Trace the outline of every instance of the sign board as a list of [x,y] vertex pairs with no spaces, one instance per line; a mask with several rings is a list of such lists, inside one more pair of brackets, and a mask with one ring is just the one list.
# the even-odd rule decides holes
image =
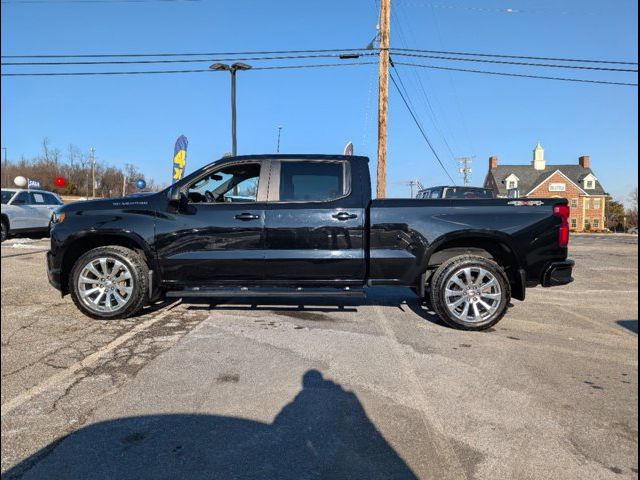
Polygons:
[[37,180],[32,179],[28,179],[27,182],[27,188],[41,188],[41,185],[39,181]]
[[550,183],[549,186],[549,191],[552,192],[562,192],[566,191],[566,184],[564,183]]

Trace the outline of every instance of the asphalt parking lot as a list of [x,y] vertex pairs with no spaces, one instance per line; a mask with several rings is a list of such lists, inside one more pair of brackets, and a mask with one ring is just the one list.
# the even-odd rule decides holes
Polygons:
[[469,333],[445,328],[405,289],[373,289],[366,300],[290,302],[284,299],[254,305],[232,301],[216,305],[175,303],[153,305],[139,317],[124,321],[97,321],[81,316],[68,297],[63,299],[47,284],[44,261],[47,240],[12,239],[2,244],[2,470],[4,478],[214,479],[615,479],[638,478],[638,238],[623,236],[574,236],[570,254],[576,261],[575,282],[568,287],[529,290],[527,302],[516,302],[504,320],[489,332]]

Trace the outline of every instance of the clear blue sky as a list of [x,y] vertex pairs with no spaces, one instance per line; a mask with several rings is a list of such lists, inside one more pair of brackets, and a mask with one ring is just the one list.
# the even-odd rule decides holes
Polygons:
[[[578,84],[419,69],[415,75],[408,67],[398,67],[417,111],[449,170],[457,177],[456,167],[443,136],[456,156],[475,156],[473,183],[482,184],[489,156],[495,154],[505,163],[528,163],[536,141],[544,143],[550,163],[572,163],[582,154],[591,154],[593,168],[608,192],[622,199],[637,185],[638,88]],[[254,0],[148,1],[142,2],[69,3],[53,0],[42,3],[2,4],[2,54],[123,53],[260,50],[364,47],[374,35],[377,21],[376,0],[270,1]],[[2,78],[2,146],[8,149],[10,159],[38,154],[43,136],[63,151],[70,142],[86,150],[95,146],[99,160],[116,166],[131,162],[158,182],[169,181],[173,144],[180,133],[189,137],[188,172],[229,152],[229,81],[227,73],[215,73],[128,77]],[[638,60],[637,3],[629,0],[577,1],[393,0],[392,46],[545,56]],[[375,173],[377,96],[375,66],[239,73],[239,154],[275,152],[277,125],[283,125],[282,152],[338,153],[350,139],[357,153],[370,156]],[[420,136],[396,93],[392,91],[390,106],[389,159],[389,194],[403,197],[409,193],[403,182],[416,177],[426,185],[449,183]],[[637,81],[637,75],[548,69],[532,69],[456,62],[453,66],[540,74]],[[435,111],[435,126],[416,79],[420,78]]]

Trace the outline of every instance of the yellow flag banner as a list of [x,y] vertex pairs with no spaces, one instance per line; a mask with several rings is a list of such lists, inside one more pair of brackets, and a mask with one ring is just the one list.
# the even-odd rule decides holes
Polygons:
[[186,165],[186,158],[188,143],[187,139],[183,134],[177,139],[174,150],[173,165],[173,172],[172,177],[173,183],[181,179],[182,179]]

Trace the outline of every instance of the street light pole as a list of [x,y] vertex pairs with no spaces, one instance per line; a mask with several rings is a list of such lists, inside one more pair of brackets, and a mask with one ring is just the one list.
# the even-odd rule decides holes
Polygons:
[[95,169],[96,165],[95,152],[96,149],[92,147],[93,148],[90,148],[91,155],[92,171],[92,198],[95,199],[95,189],[96,185],[95,176]]
[[252,68],[251,66],[243,63],[235,63],[232,65],[217,63],[210,66],[209,68],[216,71],[229,71],[231,76],[231,124],[232,146],[232,155],[237,156],[237,120],[236,97],[236,72],[239,70],[248,70]]
[[231,76],[231,107],[232,121],[232,155],[235,156],[237,155],[237,121],[236,98],[236,69],[231,68],[230,72]]

